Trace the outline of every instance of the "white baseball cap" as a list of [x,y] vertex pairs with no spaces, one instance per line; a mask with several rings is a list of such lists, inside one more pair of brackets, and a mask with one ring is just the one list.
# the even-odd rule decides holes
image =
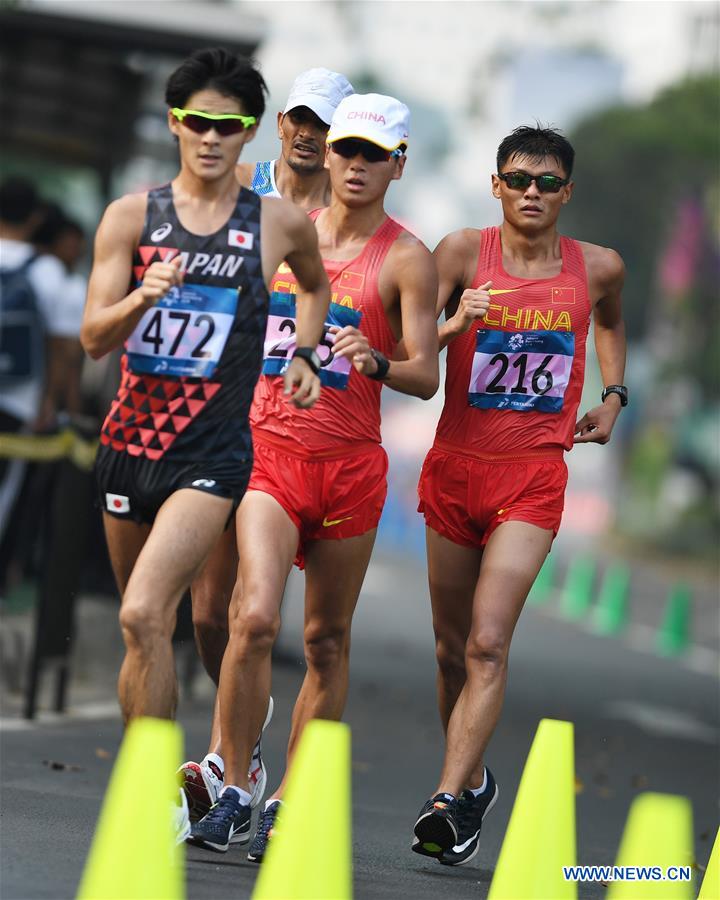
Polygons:
[[346,138],[357,138],[366,140],[390,151],[397,149],[401,144],[408,145],[410,112],[407,106],[393,97],[372,93],[368,94],[354,94],[343,99],[335,110],[327,137],[327,144]]
[[301,106],[309,107],[326,125],[330,123],[336,108],[343,99],[353,94],[354,89],[350,83],[342,74],[320,67],[308,70],[298,75],[293,83],[283,114]]

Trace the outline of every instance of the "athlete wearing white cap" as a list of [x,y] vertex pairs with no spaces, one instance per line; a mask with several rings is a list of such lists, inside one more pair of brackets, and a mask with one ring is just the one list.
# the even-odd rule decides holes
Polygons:
[[[231,820],[233,795],[244,804],[247,821],[255,792],[251,777],[253,744],[267,714],[272,668],[272,649],[278,635],[282,597],[294,561],[305,570],[304,627],[305,676],[292,714],[288,756],[289,764],[306,722],[313,718],[336,720],[342,717],[348,687],[351,623],[373,547],[386,492],[387,457],[380,443],[381,386],[427,399],[438,389],[437,329],[434,308],[437,288],[436,271],[429,250],[384,211],[385,195],[392,182],[402,178],[410,117],[407,107],[390,97],[351,95],[340,102],[329,129],[326,162],[333,191],[327,208],[311,211],[334,299],[326,321],[326,334],[316,349],[323,391],[313,416],[287,415],[279,405],[279,376],[294,324],[296,279],[281,265],[272,281],[274,326],[266,332],[264,371],[253,400],[254,469],[248,497],[236,514],[240,573],[231,602],[229,643],[223,657],[219,693],[226,786],[215,807],[192,827],[190,842],[221,852],[238,839]],[[261,810],[247,859],[259,863],[265,856],[284,795],[284,776]],[[333,797],[318,797],[320,804],[333,804]]]
[[254,163],[239,163],[236,170],[239,182],[259,195],[285,197],[307,211],[328,205],[330,196],[329,178],[324,166],[325,143],[329,125],[339,102],[353,93],[353,87],[342,74],[320,67],[308,70],[298,75],[293,84],[284,110],[277,114],[278,137],[281,141],[281,154],[278,159]]
[[407,106],[393,97],[371,93],[369,94],[354,94],[343,99],[338,105],[327,135],[327,144],[334,144],[338,141],[352,138],[367,141],[389,151],[395,151],[408,144],[409,111]]

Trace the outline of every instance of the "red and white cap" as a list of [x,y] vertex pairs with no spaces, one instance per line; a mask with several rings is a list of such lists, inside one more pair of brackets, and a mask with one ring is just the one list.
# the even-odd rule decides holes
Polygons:
[[321,67],[317,67],[306,71],[297,76],[293,84],[283,114],[301,106],[305,106],[312,110],[325,124],[329,124],[338,105],[343,98],[353,94],[353,88],[350,82],[341,74]]
[[327,137],[327,144],[347,138],[353,138],[365,140],[391,151],[408,144],[410,111],[407,106],[393,97],[373,93],[369,94],[354,94],[342,100],[335,111]]

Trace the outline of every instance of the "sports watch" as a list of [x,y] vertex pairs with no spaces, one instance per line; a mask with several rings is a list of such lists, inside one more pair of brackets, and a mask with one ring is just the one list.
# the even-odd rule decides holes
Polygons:
[[314,348],[307,346],[300,346],[295,349],[292,359],[298,357],[307,362],[314,374],[318,374],[321,367],[321,361],[318,354]]
[[370,353],[377,365],[377,372],[367,375],[370,379],[378,381],[383,381],[387,376],[390,365],[390,361],[379,351],[371,347]]
[[628,387],[621,385],[609,385],[603,389],[601,397],[603,403],[609,394],[614,393],[620,397],[621,407],[624,407],[628,405]]

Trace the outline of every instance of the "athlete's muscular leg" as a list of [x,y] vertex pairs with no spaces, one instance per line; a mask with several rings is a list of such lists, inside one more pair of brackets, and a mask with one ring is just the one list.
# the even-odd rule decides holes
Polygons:
[[121,598],[124,594],[133,569],[139,555],[150,532],[150,525],[137,523],[133,521],[119,519],[103,512],[104,527],[110,560],[117,587]]
[[[465,652],[472,620],[473,598],[478,579],[483,550],[479,548],[470,548],[459,545],[442,536],[430,528],[426,528],[426,535],[429,585],[431,598],[438,670],[437,675],[437,691],[439,712],[445,734],[454,707],[466,681]],[[483,783],[483,768],[481,764],[478,771],[470,773],[468,786],[476,787]]]
[[339,720],[344,710],[348,685],[351,628],[352,619],[375,541],[376,528],[360,536],[341,540],[320,540],[309,542],[305,552],[306,573],[304,646],[307,671],[293,711],[285,774],[281,784],[272,796],[280,797],[285,787],[291,760],[304,727],[313,718]]
[[496,725],[502,706],[506,681],[508,653],[513,632],[527,595],[551,545],[552,532],[523,522],[512,521],[501,524],[492,534],[484,552],[473,602],[472,622],[466,648],[466,681],[451,715],[448,727],[445,759],[437,792],[447,792],[458,795],[467,784],[473,771],[479,771],[484,752]]
[[[234,519],[224,531],[199,574],[192,584],[192,613],[196,646],[206,672],[218,686],[222,661],[229,635],[229,607],[237,575],[238,560],[235,524]],[[221,748],[219,703],[216,696],[209,751],[220,754]]]
[[[119,697],[125,721],[143,715],[169,718],[174,714],[177,690],[171,640],[179,602],[222,531],[230,509],[230,501],[197,491],[186,489],[174,493],[163,505],[135,563],[123,594],[119,618],[127,651],[119,676]],[[128,524],[106,517],[106,531],[110,546],[116,548],[119,542],[115,540],[116,527]],[[117,529],[126,535],[128,529]],[[116,549],[110,555],[117,557]]]
[[226,783],[248,790],[248,770],[253,748],[266,716],[271,684],[271,652],[280,627],[280,610],[285,586],[297,549],[299,535],[297,528],[277,501],[270,495],[253,490],[247,492],[236,514],[237,537],[239,558],[238,577],[231,603],[230,616],[230,637],[222,662],[219,697]]
[[201,571],[192,584],[192,615],[196,645],[205,669],[215,684],[219,683],[221,665],[229,633],[228,612],[237,574],[238,558],[235,526],[234,519],[218,540]]

